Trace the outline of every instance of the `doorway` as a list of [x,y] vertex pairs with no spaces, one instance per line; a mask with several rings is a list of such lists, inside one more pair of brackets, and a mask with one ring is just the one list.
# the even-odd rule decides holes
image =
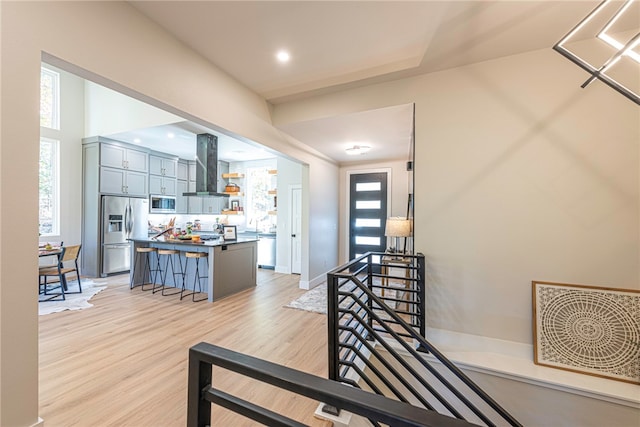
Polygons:
[[349,184],[349,259],[351,260],[367,252],[384,252],[386,247],[386,240],[384,230],[388,209],[388,172],[372,172],[351,174]]
[[297,185],[290,188],[291,218],[291,235],[290,239],[291,257],[291,274],[301,274],[302,244],[302,192],[302,187]]

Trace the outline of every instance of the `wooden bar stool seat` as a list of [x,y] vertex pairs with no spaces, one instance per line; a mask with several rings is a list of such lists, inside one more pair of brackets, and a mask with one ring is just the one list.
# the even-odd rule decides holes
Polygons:
[[[156,255],[156,268],[152,269],[151,266],[151,254],[154,253],[157,255],[158,249],[153,247],[136,247],[135,250],[136,251],[134,264],[132,274],[131,273],[130,290],[137,286],[141,286],[142,291],[152,290],[155,285],[157,273],[161,271],[160,266],[159,259]],[[142,284],[135,284],[136,268],[139,262],[142,262],[143,266],[142,275],[143,273]],[[153,285],[151,289],[145,289],[145,280],[147,277],[147,272],[150,282],[148,283]]]
[[[161,272],[162,283],[156,288],[155,282],[152,292],[153,293],[160,291],[163,296],[175,295],[181,292],[177,285],[176,276],[181,276],[182,286],[184,288],[185,272],[183,268],[181,255],[181,251],[174,249],[157,249],[158,263],[161,264],[160,261],[161,257],[166,257],[163,272]],[[175,291],[167,293],[164,292],[167,286],[167,278],[169,267],[170,264],[173,277],[173,282],[175,286]],[[176,256],[178,257],[179,271],[174,270],[176,264],[174,260]]]
[[[185,287],[186,279],[183,283],[180,299],[181,300],[185,297],[191,295],[193,302],[197,302],[202,301],[207,299],[207,297],[196,299],[195,295],[202,292],[201,280],[208,278],[208,252],[186,252],[185,255],[186,259],[185,266],[185,277],[188,270],[189,259],[195,259],[195,266],[194,281],[193,292],[185,294],[186,286]],[[206,271],[205,275],[201,275],[200,270],[201,259],[206,259]],[[198,292],[196,292],[196,287],[197,285]]]

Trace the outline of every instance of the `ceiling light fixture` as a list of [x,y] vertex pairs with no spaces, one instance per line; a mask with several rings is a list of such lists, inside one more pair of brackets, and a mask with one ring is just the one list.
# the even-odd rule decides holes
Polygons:
[[173,139],[175,136],[175,134],[171,132],[170,131],[167,135],[167,136],[169,139]]
[[136,138],[132,141],[135,143],[141,143],[141,139],[140,138]]
[[290,55],[287,51],[283,50],[281,50],[277,52],[276,57],[279,62],[284,63],[288,62],[290,59]]
[[366,145],[353,145],[345,149],[347,155],[362,155],[368,152],[371,148],[370,146]]
[[[616,10],[612,10],[617,3],[610,0],[605,0],[598,6],[556,44],[552,48],[592,75],[580,86],[583,88],[598,79],[640,105],[640,95],[618,81],[624,73],[616,73],[616,80],[608,73],[614,65],[618,64],[618,68],[624,67],[623,71],[627,72],[632,78],[637,80],[638,70],[637,64],[640,64],[640,55],[633,50],[640,44],[640,31],[625,41],[621,41],[611,35],[616,33],[617,37],[628,29],[621,27],[613,28],[614,24],[618,23],[635,1],[635,7],[628,16],[637,16],[638,0],[626,0],[624,4]],[[603,41],[610,50],[600,66],[591,64],[586,60],[580,57],[565,46],[577,33],[581,32],[579,40],[584,38],[584,30],[589,23],[598,19],[607,19],[606,24],[596,23],[596,31],[589,34]]]

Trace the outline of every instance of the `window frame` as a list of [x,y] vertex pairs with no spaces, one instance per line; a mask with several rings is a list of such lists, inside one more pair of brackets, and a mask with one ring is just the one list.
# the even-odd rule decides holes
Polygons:
[[[40,99],[40,126],[49,129],[60,130],[60,73],[41,65]],[[42,116],[43,84],[43,76],[50,76],[52,82],[51,87],[51,95],[52,101],[50,118],[51,126],[42,125],[43,114]]]
[[[45,236],[47,237],[60,235],[60,141],[56,139],[44,137],[40,137],[40,156],[42,155],[42,144],[44,143],[52,145],[50,162],[52,171],[51,172],[51,206],[51,222],[52,224],[50,232],[42,232],[41,203],[42,199],[42,195],[39,182],[39,230],[40,236]],[[39,175],[42,165],[42,158],[40,157],[39,160]]]

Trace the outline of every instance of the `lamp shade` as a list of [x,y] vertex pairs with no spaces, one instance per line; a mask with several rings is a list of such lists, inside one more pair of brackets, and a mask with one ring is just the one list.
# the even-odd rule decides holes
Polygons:
[[386,221],[385,236],[390,237],[411,237],[411,220],[401,217],[389,217]]

